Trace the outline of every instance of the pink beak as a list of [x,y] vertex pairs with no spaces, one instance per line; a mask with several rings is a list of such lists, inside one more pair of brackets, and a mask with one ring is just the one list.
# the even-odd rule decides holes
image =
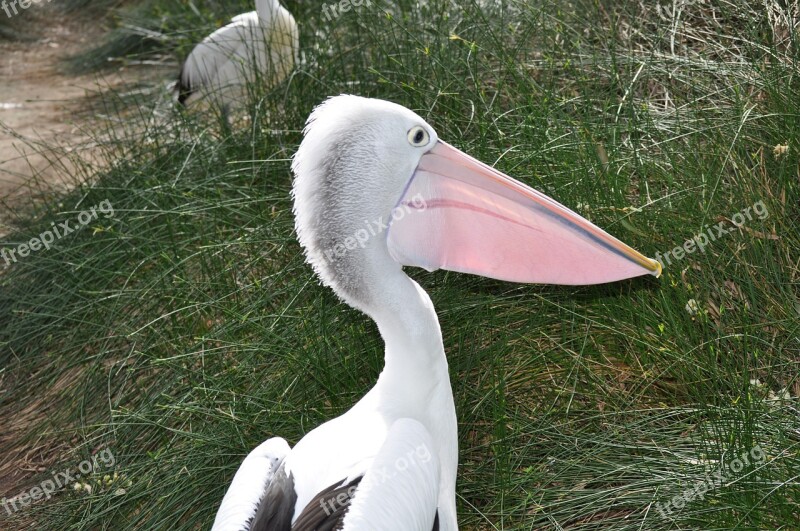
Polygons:
[[440,268],[514,282],[583,285],[603,283],[649,274],[661,275],[661,263],[646,257],[549,197],[486,165],[442,141],[439,142],[423,156],[399,204],[388,234],[389,250],[395,260],[404,265],[421,267],[431,271]]

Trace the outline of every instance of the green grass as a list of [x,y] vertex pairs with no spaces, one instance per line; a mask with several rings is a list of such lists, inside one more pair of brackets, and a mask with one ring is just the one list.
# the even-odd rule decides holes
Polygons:
[[[115,216],[99,220],[0,273],[0,414],[10,428],[0,441],[0,471],[30,469],[12,495],[108,446],[114,453],[117,482],[88,493],[70,488],[0,521],[5,529],[33,521],[43,529],[193,529],[207,527],[242,456],[269,436],[282,435],[293,444],[316,425],[345,411],[372,386],[382,366],[382,345],[375,326],[319,285],[303,258],[292,229],[289,164],[307,114],[324,97],[344,92],[390,99],[420,112],[442,138],[549,194],[649,256],[663,254],[704,230],[761,201],[768,213],[667,267],[663,276],[592,287],[519,286],[454,273],[408,271],[430,293],[440,316],[460,423],[459,518],[462,529],[800,529],[800,379],[800,270],[800,131],[797,32],[781,22],[779,1],[756,7],[740,1],[698,1],[673,14],[671,2],[645,7],[611,2],[509,3],[494,8],[432,0],[419,7],[403,1],[387,15],[373,5],[326,22],[316,5],[287,3],[301,25],[305,62],[287,82],[255,95],[246,120],[225,134],[211,115],[183,116],[141,100],[134,108],[110,97],[106,113],[122,116],[125,127],[101,131],[108,161],[91,184],[32,206],[0,248],[13,245],[108,199]],[[143,54],[179,56],[214,26],[220,2],[148,2],[129,12],[164,36]],[[668,512],[657,507],[757,447],[764,452],[717,487]],[[247,1],[223,8],[230,15],[249,9]],[[694,316],[685,308],[691,298],[700,309]],[[89,481],[113,473],[103,467]]]

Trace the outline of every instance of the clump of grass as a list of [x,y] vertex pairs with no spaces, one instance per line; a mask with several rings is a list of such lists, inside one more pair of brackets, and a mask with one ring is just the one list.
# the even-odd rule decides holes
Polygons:
[[[244,120],[227,133],[205,115],[185,116],[141,102],[141,117],[125,107],[127,129],[107,131],[105,169],[88,185],[40,207],[24,229],[0,244],[9,246],[106,199],[116,212],[0,274],[1,413],[16,427],[0,469],[14,468],[26,448],[29,461],[50,471],[74,463],[100,448],[112,447],[125,488],[66,492],[15,515],[10,525],[30,518],[44,528],[103,527],[191,529],[208,525],[240,459],[262,440],[279,433],[293,444],[309,429],[349,408],[373,383],[382,366],[382,344],[373,325],[317,284],[292,235],[289,162],[309,110],[327,96],[345,92],[390,99],[416,110],[447,140],[546,192],[650,256],[663,254],[719,222],[728,232],[704,248],[668,263],[664,276],[593,287],[518,286],[450,273],[410,271],[430,293],[440,315],[460,421],[459,518],[463,529],[750,529],[798,527],[798,291],[800,158],[795,14],[775,2],[758,11],[744,2],[620,5],[612,2],[419,4],[362,7],[328,22],[314,5],[290,5],[301,26],[305,61],[289,79],[268,91],[256,86]],[[145,12],[150,28],[198,16],[215,3],[152,3]],[[759,201],[767,212],[736,229],[729,219]],[[159,46],[177,51],[194,39],[170,29]],[[730,479],[698,496],[697,484],[721,468]],[[756,447],[764,453],[735,473],[727,466]]]

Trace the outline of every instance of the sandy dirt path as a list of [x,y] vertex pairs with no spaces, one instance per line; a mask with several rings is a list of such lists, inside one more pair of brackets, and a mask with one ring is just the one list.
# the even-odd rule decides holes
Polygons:
[[[24,199],[30,192],[29,185],[33,177],[62,188],[68,182],[67,177],[44,157],[35,152],[27,142],[39,142],[68,144],[79,150],[88,140],[80,131],[82,125],[76,121],[76,116],[86,96],[87,90],[94,85],[92,77],[70,77],[60,71],[63,57],[78,51],[100,35],[99,27],[75,22],[67,24],[62,22],[51,26],[34,24],[40,37],[30,42],[0,42],[0,156],[0,198],[7,200],[12,204]],[[46,19],[38,13],[24,12],[17,17],[36,17],[36,22]]]
[[30,18],[20,21],[36,32],[36,39],[26,42],[0,42],[0,237],[8,231],[13,209],[39,194],[42,188],[56,190],[67,188],[75,183],[70,164],[66,162],[66,168],[52,162],[53,153],[43,156],[29,143],[57,145],[70,154],[63,162],[76,155],[82,158],[91,157],[94,144],[86,133],[91,127],[92,112],[86,110],[91,97],[110,88],[119,88],[145,77],[153,79],[154,75],[165,75],[165,68],[122,68],[97,74],[74,76],[64,72],[64,59],[97,45],[103,38],[106,29],[102,23],[82,17],[65,18],[64,14],[43,3],[40,9],[35,5],[17,16]]

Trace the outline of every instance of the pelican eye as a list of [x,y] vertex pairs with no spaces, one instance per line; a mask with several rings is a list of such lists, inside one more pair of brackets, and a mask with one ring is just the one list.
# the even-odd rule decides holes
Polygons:
[[408,140],[410,144],[417,147],[426,145],[429,141],[429,134],[422,126],[416,126],[409,130],[408,135]]

